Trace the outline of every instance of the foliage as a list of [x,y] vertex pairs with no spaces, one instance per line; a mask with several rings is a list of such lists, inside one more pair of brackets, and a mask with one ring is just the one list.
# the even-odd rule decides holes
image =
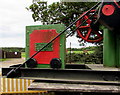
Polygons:
[[[40,21],[43,25],[52,24],[63,24],[67,27],[68,26],[74,21],[82,14],[89,9],[94,5],[97,3],[93,1],[95,0],[90,0],[94,2],[57,2],[50,4],[52,5],[47,5],[47,2],[38,2],[35,0],[33,0],[33,4],[30,5],[27,9],[32,12],[32,17],[34,21]],[[84,46],[87,42],[83,40],[81,38],[77,41],[81,44],[80,45]],[[73,27],[70,28],[67,32],[67,33],[71,33],[76,27],[74,24]],[[72,36],[75,32],[71,34]],[[95,44],[97,43],[92,43]],[[77,35],[76,37],[78,37]]]
[[95,49],[94,55],[97,61],[95,62],[98,63],[103,63],[103,45],[99,45],[101,46],[97,46]]
[[2,50],[8,52],[25,52],[25,48],[12,47],[3,47]]
[[21,54],[22,58],[25,58],[26,56],[25,52],[22,52]]
[[6,59],[0,59],[0,63],[2,61],[6,61],[8,59],[4,58]]
[[84,50],[83,51],[87,49],[95,51],[92,53],[68,53],[66,56],[66,62],[69,63],[71,62],[76,63],[76,62],[88,64],[88,63],[101,64],[103,63],[103,47],[101,44],[100,46],[92,47],[88,47],[83,49],[82,47],[82,49],[78,49],[79,50],[76,49],[74,50],[78,50],[76,51],[80,50]]
[[[46,24],[59,24],[57,23],[62,24],[60,23],[65,24],[65,26],[67,26],[72,22],[77,19],[80,15],[81,14],[90,8],[96,3],[94,2],[57,2],[50,5],[47,5],[47,2],[33,2],[33,4],[28,7],[30,8],[26,8],[32,12],[32,17],[34,20],[35,21],[41,21],[43,25]],[[73,28],[70,29],[73,30]]]
[[[72,53],[84,53],[84,51],[72,51]],[[93,53],[95,52],[93,51],[88,51],[87,50],[88,54]],[[69,53],[70,53],[70,51],[66,52]]]
[[[95,6],[95,2],[57,2],[50,5],[47,5],[47,2],[38,2],[34,1],[32,5],[30,5],[27,9],[32,12],[32,17],[34,20],[35,21],[40,21],[43,25],[52,24],[63,24],[67,27],[72,22],[75,20],[83,13],[87,10],[91,8],[94,4]],[[78,62],[76,61],[84,62],[85,64],[86,60],[88,61],[92,61],[92,63],[94,59],[94,63],[99,63],[97,62],[99,61],[95,62],[95,60],[100,60],[98,59],[102,56],[102,51],[101,54],[99,54],[99,48],[93,47],[87,47],[86,49],[82,48],[83,49],[77,49],[75,48],[71,50],[76,51],[82,51],[86,50],[91,51],[95,51],[94,53],[90,54],[85,54],[73,53],[72,55],[68,54],[67,55],[67,60],[68,58],[67,62],[71,61],[73,62]],[[70,28],[70,33],[73,29],[74,31],[75,26],[74,24],[74,27]],[[70,61],[69,58],[71,57],[72,57]],[[100,55],[100,57],[98,56]]]
[[[80,48],[71,48],[72,51],[84,51],[85,50],[92,51],[96,50],[94,49],[98,47],[94,46],[88,46],[90,47]],[[70,51],[70,48],[67,48],[68,51]]]

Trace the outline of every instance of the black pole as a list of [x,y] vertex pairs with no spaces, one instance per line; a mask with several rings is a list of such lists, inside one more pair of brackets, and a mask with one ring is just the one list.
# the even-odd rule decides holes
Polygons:
[[98,6],[101,2],[99,2],[91,8],[84,14],[73,22],[64,30],[54,38],[48,43],[44,46],[37,52],[33,55],[31,57],[18,67],[14,69],[13,69],[9,72],[7,74],[7,78],[16,77],[17,73],[16,75],[17,71],[17,69],[18,71],[20,67],[21,67],[26,63],[40,52],[45,48],[56,39],[64,33],[67,31],[65,30],[67,30],[71,27],[79,20],[92,10]]

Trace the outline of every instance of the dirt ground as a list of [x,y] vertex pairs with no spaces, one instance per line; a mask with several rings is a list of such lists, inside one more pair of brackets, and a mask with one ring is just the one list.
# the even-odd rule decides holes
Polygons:
[[5,68],[11,66],[11,65],[22,64],[25,60],[25,58],[11,58],[13,59],[8,59],[5,61],[0,62],[0,76],[1,74],[1,68]]
[[10,65],[21,64],[26,60],[23,58],[11,58],[13,59],[8,59],[5,61],[0,62],[0,68],[3,67],[9,67]]

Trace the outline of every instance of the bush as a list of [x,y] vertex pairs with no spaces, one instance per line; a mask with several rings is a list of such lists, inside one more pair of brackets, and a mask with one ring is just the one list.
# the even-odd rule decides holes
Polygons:
[[89,53],[84,54],[86,53],[70,53],[72,54],[68,53],[66,56],[66,62],[69,63],[73,63],[71,62],[76,63],[76,62],[88,64],[91,63],[98,64],[102,64],[103,62],[103,46],[101,46],[103,45],[99,46],[95,48],[94,49],[95,52],[88,54]]

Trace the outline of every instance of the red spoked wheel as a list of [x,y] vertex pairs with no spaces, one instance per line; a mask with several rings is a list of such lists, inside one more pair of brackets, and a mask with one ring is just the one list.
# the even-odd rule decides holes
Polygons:
[[[90,12],[78,21],[77,20],[76,27],[78,27],[80,28],[77,29],[77,33],[78,37],[79,37],[88,42],[94,43],[95,42],[99,42],[103,39],[102,32],[102,31],[97,30],[99,29],[95,29],[100,27],[96,25],[98,24],[95,25],[93,24],[96,20],[97,19],[97,15],[93,13],[95,12],[95,10],[91,10]],[[79,25],[84,22],[85,20],[85,22],[82,26],[79,27]],[[89,18],[92,14],[93,16],[90,18]],[[82,16],[84,13],[81,15]]]

